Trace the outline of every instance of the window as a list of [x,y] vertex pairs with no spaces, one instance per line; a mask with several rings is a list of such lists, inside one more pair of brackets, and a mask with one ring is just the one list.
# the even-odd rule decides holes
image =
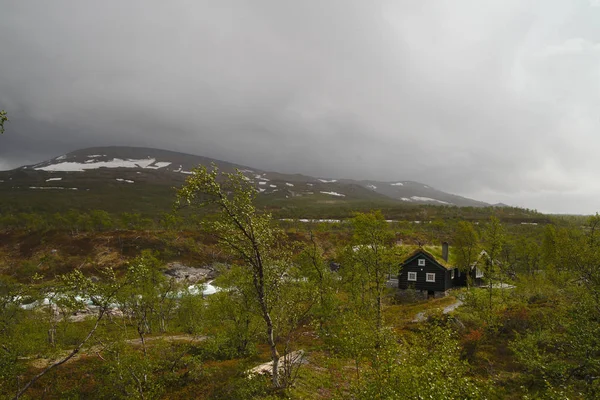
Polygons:
[[435,282],[435,273],[426,273],[426,282]]
[[408,272],[408,281],[416,281],[417,279],[417,272]]
[[451,272],[451,279],[454,279],[455,277],[455,269],[452,269]]
[[418,262],[418,266],[425,266],[425,259],[419,259]]
[[478,268],[476,268],[476,278],[483,278],[484,274],[483,271]]

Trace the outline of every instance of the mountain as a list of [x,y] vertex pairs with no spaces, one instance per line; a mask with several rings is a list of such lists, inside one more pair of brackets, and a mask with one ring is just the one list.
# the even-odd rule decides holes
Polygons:
[[230,172],[240,169],[256,187],[259,192],[259,201],[266,203],[276,202],[280,206],[291,204],[366,202],[392,204],[423,204],[483,207],[489,204],[440,191],[422,183],[411,181],[384,182],[380,181],[320,178],[296,174],[286,174],[258,169],[205,157],[158,149],[135,147],[95,147],[75,151],[35,165],[26,166],[9,171],[0,172],[0,195],[12,197],[13,201],[0,202],[0,206],[9,209],[22,209],[25,203],[36,203],[35,207],[51,211],[53,202],[74,203],[83,199],[90,202],[89,207],[120,209],[125,209],[139,200],[162,207],[173,200],[173,187],[181,186],[192,169],[200,164],[208,166],[215,164],[221,171]]

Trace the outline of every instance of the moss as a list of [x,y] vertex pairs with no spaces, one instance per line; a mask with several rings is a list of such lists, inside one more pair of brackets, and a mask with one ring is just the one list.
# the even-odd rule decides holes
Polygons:
[[409,255],[405,257],[403,263],[414,256],[419,252],[423,252],[427,255],[433,259],[439,264],[444,267],[448,269],[454,268],[455,262],[455,257],[453,256],[451,251],[449,251],[449,259],[447,263],[442,256],[442,246],[423,246],[423,247],[412,245],[403,245],[403,247]]

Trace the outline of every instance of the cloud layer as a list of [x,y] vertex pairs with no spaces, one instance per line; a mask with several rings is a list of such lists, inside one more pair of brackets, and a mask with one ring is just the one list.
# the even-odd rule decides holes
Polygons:
[[386,180],[417,180],[443,190],[492,202],[500,201],[551,212],[591,213],[599,209],[600,186],[595,176],[600,160],[595,154],[600,144],[600,9],[594,1],[434,1],[334,0],[318,2],[282,1],[128,1],[82,2],[40,1],[3,3],[0,15],[0,37],[7,38],[0,54],[0,107],[9,111],[11,121],[0,141],[0,169],[37,161],[85,146],[122,144],[157,147],[194,153],[266,169],[338,178],[344,177]]

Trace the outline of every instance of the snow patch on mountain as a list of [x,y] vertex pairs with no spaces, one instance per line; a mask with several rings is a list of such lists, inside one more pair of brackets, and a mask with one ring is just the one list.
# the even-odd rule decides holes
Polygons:
[[318,179],[320,182],[325,183],[334,183],[338,181],[335,179],[330,180],[322,179]]
[[166,167],[172,164],[171,162],[157,162],[153,164],[155,165],[150,165],[145,168],[154,169],[158,169]]
[[436,202],[442,204],[452,204],[447,202],[431,198],[425,197],[416,196],[412,196],[411,199],[415,201],[432,202]]
[[65,190],[63,189],[70,190],[78,190],[78,188],[74,188],[56,187],[35,187],[31,186],[33,187],[29,187],[29,189],[42,190],[57,190],[55,189],[61,190]]
[[394,186],[403,186],[405,185],[401,182],[396,182],[398,183],[392,183],[389,185]]
[[133,180],[129,180],[120,178],[116,178],[116,181],[127,183],[134,183],[134,181]]
[[50,178],[46,179],[46,182],[55,181],[60,181],[64,178],[60,177],[56,177],[58,178]]
[[320,191],[320,193],[325,194],[326,194],[339,197],[345,197],[345,194],[343,194],[335,192]]
[[96,161],[83,163],[75,162],[62,162],[41,167],[35,168],[36,170],[49,171],[72,172],[83,172],[84,170],[104,168],[147,168],[157,161],[153,158],[145,159],[124,159],[114,158],[109,161]]

